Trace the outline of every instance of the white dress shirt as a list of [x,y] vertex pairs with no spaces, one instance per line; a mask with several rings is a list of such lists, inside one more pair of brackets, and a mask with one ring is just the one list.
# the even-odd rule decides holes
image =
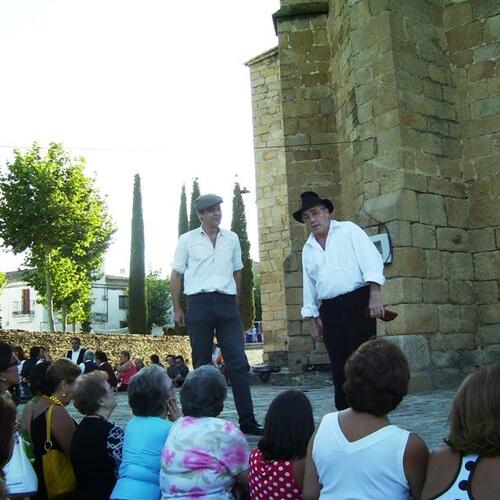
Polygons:
[[180,236],[171,268],[184,276],[184,293],[188,295],[203,293],[218,292],[230,295],[236,295],[237,291],[233,273],[242,269],[241,248],[238,236],[234,232],[220,229],[214,246],[201,226]]
[[77,349],[79,350],[72,350],[71,353],[71,361],[76,364],[81,350],[81,348]]
[[383,274],[383,264],[381,256],[375,246],[365,232],[357,225],[349,221],[341,222],[331,220],[324,251],[315,236],[311,233],[304,246],[302,254],[303,274],[303,306],[301,312],[302,317],[319,317],[319,300],[330,299],[353,291],[365,285],[369,282],[374,282],[383,285],[385,281]]

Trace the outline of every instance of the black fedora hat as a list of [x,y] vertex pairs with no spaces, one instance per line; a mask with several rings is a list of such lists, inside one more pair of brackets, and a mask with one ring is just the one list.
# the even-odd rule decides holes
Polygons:
[[301,205],[300,209],[294,212],[293,216],[296,221],[303,223],[302,216],[303,211],[318,205],[322,205],[328,209],[329,213],[333,212],[334,207],[333,203],[327,199],[321,199],[316,193],[311,191],[301,193]]

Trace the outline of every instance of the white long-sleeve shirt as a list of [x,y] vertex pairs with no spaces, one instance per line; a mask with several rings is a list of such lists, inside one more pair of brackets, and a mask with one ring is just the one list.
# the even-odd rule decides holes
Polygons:
[[331,220],[324,251],[312,232],[304,246],[302,254],[303,274],[303,306],[301,311],[302,317],[319,317],[319,300],[330,299],[350,292],[364,286],[369,282],[373,282],[383,285],[385,281],[383,274],[383,263],[380,254],[366,233],[357,225],[349,221],[341,222]]

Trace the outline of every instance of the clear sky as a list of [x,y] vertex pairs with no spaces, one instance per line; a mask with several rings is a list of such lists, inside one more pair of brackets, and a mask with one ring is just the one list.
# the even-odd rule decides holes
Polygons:
[[[252,257],[258,260],[258,249],[250,85],[249,70],[243,63],[277,44],[271,16],[279,7],[279,0],[233,0],[174,2],[158,0],[1,0],[0,5],[0,52],[3,64],[0,85],[0,169],[12,155],[12,147],[28,147],[36,140],[44,147],[51,141],[60,142],[75,156],[86,156],[88,175],[95,175],[101,194],[105,196],[117,230],[105,261],[106,273],[118,274],[123,268],[128,275],[133,177],[138,172],[141,176],[146,245],[146,268],[169,273],[177,238],[178,210],[182,182],[187,184],[188,196],[193,178],[198,177],[202,193],[215,192],[224,197],[222,227],[230,227],[232,194],[235,178],[252,192],[244,195]],[[22,259],[0,250],[0,271],[15,270]]]

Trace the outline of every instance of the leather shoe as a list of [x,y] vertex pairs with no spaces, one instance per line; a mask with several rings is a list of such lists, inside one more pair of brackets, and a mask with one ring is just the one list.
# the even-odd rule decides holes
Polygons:
[[241,432],[245,434],[251,435],[262,436],[264,430],[262,426],[256,422],[252,422],[252,423],[241,424],[240,427]]

